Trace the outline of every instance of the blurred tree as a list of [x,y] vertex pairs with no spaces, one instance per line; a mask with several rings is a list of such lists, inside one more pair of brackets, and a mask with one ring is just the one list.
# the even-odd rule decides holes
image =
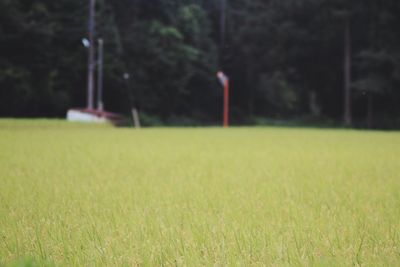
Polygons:
[[[195,91],[209,91],[212,87],[211,83],[216,69],[215,65],[216,59],[215,46],[209,35],[209,20],[203,9],[197,4],[184,5],[177,1],[162,5],[164,7],[161,11],[156,8],[155,13],[143,12],[145,19],[141,19],[142,10],[138,8],[135,13],[137,17],[132,16],[130,21],[124,21],[125,25],[122,29],[122,41],[124,49],[124,57],[135,59],[126,63],[128,69],[132,76],[135,97],[139,99],[139,105],[144,111],[161,115],[165,119],[170,116],[183,111],[187,113],[196,101],[189,96],[198,95]],[[140,7],[147,10],[146,4]],[[158,15],[153,18],[149,15]]]
[[365,40],[365,45],[357,55],[357,61],[358,77],[353,86],[358,91],[365,95],[367,100],[367,127],[373,128],[374,100],[376,96],[384,96],[395,95],[396,89],[399,84],[400,63],[400,50],[397,45],[392,46],[400,41],[395,29],[396,25],[400,22],[397,14],[400,6],[390,1],[385,2],[368,1],[364,6],[365,25],[368,26],[366,31]]
[[[399,22],[400,2],[395,0],[374,1],[316,0],[274,0],[264,1],[226,0],[224,53],[217,53],[220,42],[221,1],[207,0],[121,0],[117,1],[97,0],[97,36],[105,39],[105,109],[128,114],[130,109],[129,94],[142,111],[167,121],[171,118],[188,117],[207,122],[220,121],[221,95],[215,76],[218,65],[222,65],[231,80],[232,121],[243,122],[252,116],[287,118],[309,115],[341,120],[349,124],[367,115],[368,126],[378,125],[377,117],[386,117],[394,121],[400,114],[400,90],[400,39],[397,28]],[[87,52],[80,42],[87,34],[88,1],[70,0],[12,0],[0,0],[0,116],[63,116],[69,107],[86,105],[86,72]],[[129,87],[122,77],[125,72],[130,73]]]

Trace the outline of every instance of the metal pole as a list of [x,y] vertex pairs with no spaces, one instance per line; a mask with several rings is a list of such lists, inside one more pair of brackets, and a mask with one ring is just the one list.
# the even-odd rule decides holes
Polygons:
[[131,109],[132,121],[135,128],[141,128],[140,119],[138,110],[135,105],[134,102],[131,89],[129,79],[130,81],[130,75],[127,73],[125,73],[124,76],[123,76],[126,82],[126,86],[128,91],[129,103],[130,101]]
[[104,43],[103,39],[99,39],[98,42],[98,74],[97,78],[98,78],[97,84],[98,88],[97,97],[97,110],[99,111],[103,111],[103,103],[102,99],[103,95],[103,57],[104,59],[103,52]]
[[[220,0],[220,40],[219,63],[221,71],[224,69],[224,53],[225,46],[226,24],[226,1],[228,0]],[[221,72],[222,81],[223,89],[223,127],[225,128],[229,127],[229,79]]]
[[136,128],[141,128],[140,120],[138,111],[134,106],[131,111],[132,112],[132,116],[135,129]]
[[223,88],[223,127],[225,128],[229,127],[229,78],[221,71],[220,70],[217,74],[218,79],[219,79],[221,84]]
[[95,60],[95,46],[94,42],[95,28],[95,0],[89,0],[89,16],[88,31],[89,47],[88,66],[88,70],[87,101],[87,108],[91,110],[92,108],[93,110],[94,86],[94,82]]

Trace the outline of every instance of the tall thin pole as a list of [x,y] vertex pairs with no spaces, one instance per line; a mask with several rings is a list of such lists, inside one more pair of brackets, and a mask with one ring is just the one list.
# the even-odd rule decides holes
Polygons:
[[103,55],[104,51],[103,46],[104,48],[104,43],[103,39],[99,39],[98,42],[98,73],[97,77],[98,79],[97,84],[98,88],[97,97],[97,110],[99,111],[103,111],[103,103],[102,99],[103,95],[103,60],[104,56]]
[[219,59],[220,71],[218,75],[221,81],[223,88],[223,127],[225,128],[229,127],[229,81],[228,77],[223,74],[224,66],[224,52],[225,46],[226,24],[226,1],[228,0],[220,0],[220,42]]
[[94,91],[94,82],[95,60],[95,45],[94,41],[95,31],[95,0],[89,0],[89,15],[88,32],[89,46],[88,50],[89,54],[88,59],[88,70],[87,101],[87,108],[89,109],[93,109]]
[[346,18],[345,26],[344,41],[344,124],[347,126],[351,126],[352,122],[352,113],[351,92],[351,52],[352,54],[351,47],[351,40],[350,25],[349,18]]
[[221,71],[220,70],[217,74],[217,76],[220,82],[223,87],[223,127],[226,128],[229,126],[229,78]]

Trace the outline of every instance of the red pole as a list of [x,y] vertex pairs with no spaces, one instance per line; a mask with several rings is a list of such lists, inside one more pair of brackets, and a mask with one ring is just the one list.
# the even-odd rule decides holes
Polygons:
[[223,87],[223,127],[225,128],[229,127],[229,78],[221,71],[220,70],[217,74],[218,79],[220,80],[221,84]]
[[229,127],[229,81],[227,78],[224,83],[224,102],[223,119],[223,127],[225,128]]

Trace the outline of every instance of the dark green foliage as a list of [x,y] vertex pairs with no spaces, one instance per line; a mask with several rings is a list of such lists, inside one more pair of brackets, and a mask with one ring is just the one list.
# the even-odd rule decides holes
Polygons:
[[[400,116],[400,47],[400,38],[398,33],[400,2],[393,0],[376,1],[314,0],[228,0],[226,8],[226,33],[224,47],[220,47],[220,29],[221,1],[179,0],[121,0],[115,1],[97,0],[96,35],[105,39],[105,73],[104,82],[105,106],[107,110],[128,114],[133,104],[151,120],[166,124],[182,120],[182,124],[216,123],[220,121],[222,93],[214,75],[221,65],[231,80],[231,112],[233,122],[243,123],[254,117],[280,119],[310,116],[340,121],[343,115],[344,69],[344,34],[346,29],[350,31],[352,112],[355,121],[361,121],[368,117],[368,126],[379,125],[379,118],[384,117],[394,121]],[[0,116],[64,116],[67,108],[84,106],[86,102],[86,82],[87,52],[80,40],[87,35],[88,1],[70,0],[40,0],[36,1],[18,0],[0,0]],[[129,81],[123,80],[123,73],[130,73]]]

